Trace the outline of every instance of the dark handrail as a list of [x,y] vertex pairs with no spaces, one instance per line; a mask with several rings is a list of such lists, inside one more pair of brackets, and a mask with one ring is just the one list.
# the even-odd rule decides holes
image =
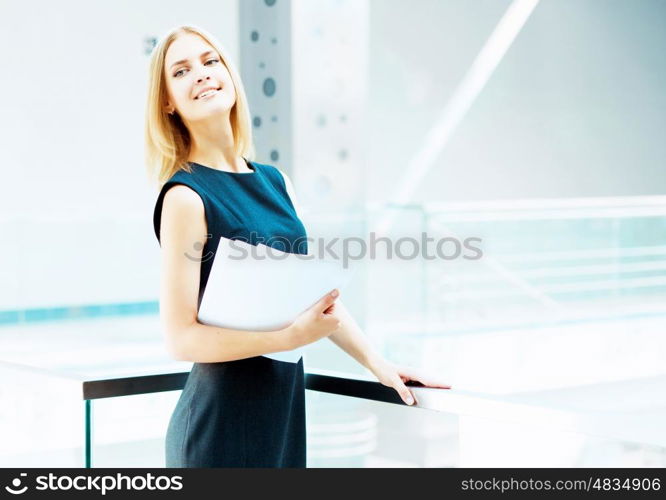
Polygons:
[[[180,390],[184,387],[189,372],[175,372],[160,374],[100,379],[88,379],[82,381],[84,400],[89,400]],[[305,387],[310,390],[389,403],[404,404],[395,390],[376,381],[358,376],[333,372],[315,371],[308,371],[305,375]]]

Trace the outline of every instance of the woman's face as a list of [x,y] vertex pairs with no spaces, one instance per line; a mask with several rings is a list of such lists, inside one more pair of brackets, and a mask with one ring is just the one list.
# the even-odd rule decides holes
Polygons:
[[[168,112],[176,111],[184,122],[194,122],[222,114],[229,114],[236,100],[235,90],[229,73],[220,56],[210,45],[197,35],[187,33],[180,35],[168,48],[165,59],[165,77],[168,96],[166,108]],[[210,92],[202,95],[203,91],[210,88],[217,89]]]

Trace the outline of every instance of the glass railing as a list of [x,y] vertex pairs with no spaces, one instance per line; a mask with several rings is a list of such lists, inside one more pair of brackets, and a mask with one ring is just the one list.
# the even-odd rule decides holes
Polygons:
[[[486,204],[413,205],[408,207],[370,207],[354,213],[311,213],[309,227],[325,227],[330,235],[364,237],[392,213],[391,238],[418,237],[422,231],[432,238],[481,238],[482,259],[384,259],[379,245],[376,258],[350,261],[356,268],[355,281],[342,293],[346,305],[379,350],[390,360],[429,369],[454,385],[451,395],[467,395],[470,399],[448,401],[437,411],[425,411],[371,400],[361,395],[307,390],[309,466],[451,466],[485,464],[511,455],[514,464],[529,457],[537,463],[547,463],[544,450],[557,450],[557,463],[579,465],[656,463],[663,459],[666,444],[658,430],[649,431],[663,404],[665,335],[666,249],[666,205],[660,198],[619,200],[556,201]],[[5,466],[95,466],[162,466],[163,438],[189,364],[172,362],[164,350],[156,314],[120,315],[27,321],[4,324],[0,329],[2,356],[1,463]],[[158,376],[158,390],[84,400],[81,380],[121,379],[131,372],[132,377]],[[326,369],[347,373],[351,379],[369,375],[362,367],[330,342],[318,342],[306,351],[306,371]],[[589,423],[571,424],[572,420],[606,412],[610,423],[624,414],[627,433],[595,432]],[[621,399],[606,397],[621,383],[631,397]],[[533,415],[533,430],[525,431],[524,415]],[[539,451],[529,447],[534,442],[550,443]],[[533,412],[544,407],[546,416]]]

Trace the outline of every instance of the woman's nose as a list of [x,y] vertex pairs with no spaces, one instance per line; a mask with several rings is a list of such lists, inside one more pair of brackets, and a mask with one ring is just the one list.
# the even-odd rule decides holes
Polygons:
[[[198,78],[197,82],[201,82],[204,78],[205,77],[202,77]],[[210,76],[206,76],[205,79],[208,80],[210,79]]]

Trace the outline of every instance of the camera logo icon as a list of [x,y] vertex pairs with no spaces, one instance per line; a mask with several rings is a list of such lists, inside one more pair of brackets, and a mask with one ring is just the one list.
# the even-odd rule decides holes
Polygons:
[[[25,486],[21,487],[21,478],[14,478],[12,481],[12,486],[5,486],[5,488],[9,493],[17,495],[25,493],[29,487]],[[28,474],[24,473],[20,473],[20,477],[24,477]]]

